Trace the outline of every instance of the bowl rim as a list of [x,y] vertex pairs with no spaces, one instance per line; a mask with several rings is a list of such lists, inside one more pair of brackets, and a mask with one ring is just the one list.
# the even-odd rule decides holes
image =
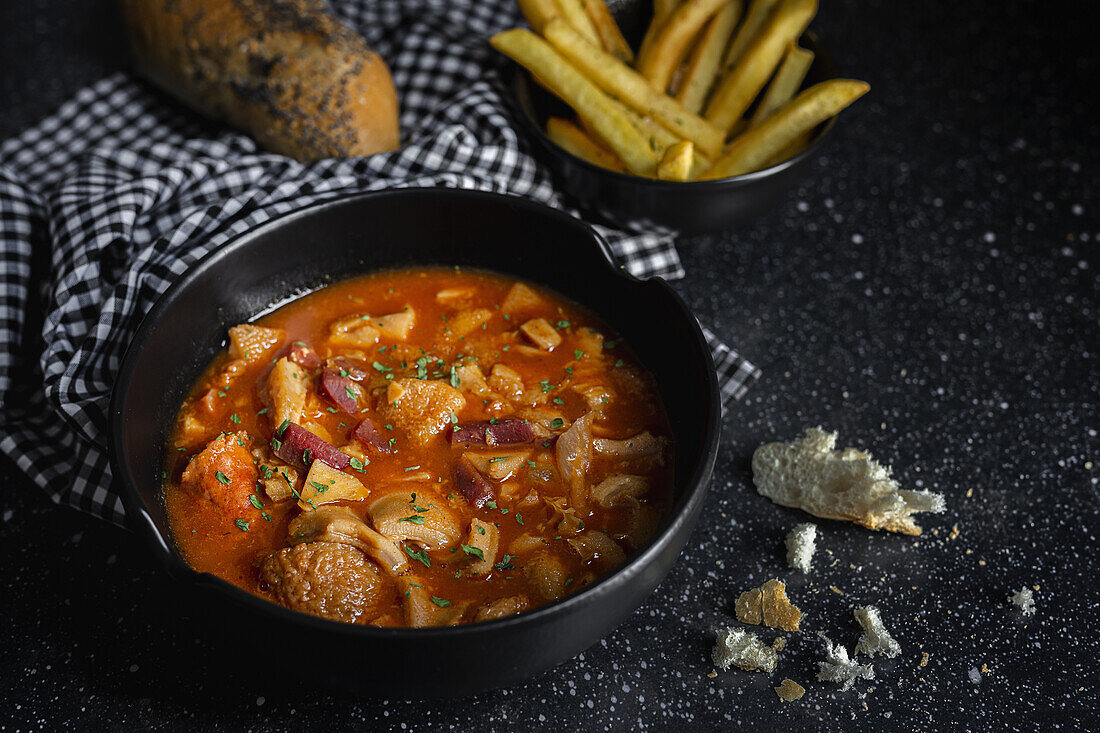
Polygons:
[[[534,88],[531,72],[513,62],[510,66],[511,79],[509,83],[523,125],[531,131],[539,143],[554,155],[567,157],[572,164],[577,164],[593,173],[642,187],[686,189],[723,188],[739,184],[750,184],[757,180],[773,176],[799,164],[818,150],[836,125],[839,115],[835,115],[816,127],[812,139],[803,150],[790,158],[763,169],[725,178],[687,181],[669,181],[616,171],[597,165],[572,153],[551,140],[534,115],[530,104],[525,104],[524,99],[531,103]],[[800,38],[800,43],[805,43],[816,54],[811,67],[820,63],[833,78],[837,73],[833,59],[823,47],[818,36],[812,31],[806,30]]]
[[[653,561],[694,520],[695,510],[707,495],[720,441],[722,409],[717,378],[709,345],[695,316],[675,290],[660,276],[641,280],[619,266],[607,241],[589,223],[560,210],[525,197],[486,191],[437,187],[425,187],[362,192],[340,195],[278,215],[234,237],[202,257],[164,291],[140,323],[125,352],[112,392],[108,413],[109,455],[115,486],[127,511],[127,523],[149,542],[162,565],[172,577],[211,588],[270,617],[324,633],[349,634],[362,639],[389,640],[414,639],[421,641],[500,632],[512,628],[537,625],[547,618],[579,609],[602,595],[614,592]],[[605,277],[618,277],[660,291],[686,323],[703,358],[702,370],[706,413],[700,457],[661,527],[622,564],[581,589],[555,601],[499,619],[435,628],[381,627],[340,622],[287,608],[251,593],[212,574],[196,571],[187,564],[169,537],[161,533],[128,473],[125,446],[124,400],[141,355],[164,314],[194,281],[198,280],[234,250],[248,246],[249,242],[301,219],[324,215],[327,211],[366,200],[443,195],[481,200],[498,205],[524,208],[536,216],[548,217],[573,227],[594,242],[606,261]]]

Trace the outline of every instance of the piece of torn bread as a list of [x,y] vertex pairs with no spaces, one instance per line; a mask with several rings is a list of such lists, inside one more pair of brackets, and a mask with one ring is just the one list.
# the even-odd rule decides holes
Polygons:
[[764,445],[755,451],[752,462],[754,481],[759,493],[779,504],[802,509],[818,517],[849,520],[873,530],[881,529],[918,536],[922,531],[910,516],[918,512],[944,512],[945,504],[943,495],[927,491],[899,490],[897,482],[891,478],[889,468],[878,463],[868,453],[852,448],[835,450],[837,435],[817,427],[807,429],[802,439],[787,443],[777,442]]
[[741,622],[756,625],[760,624],[790,632],[798,630],[802,612],[790,602],[785,591],[786,585],[777,579],[766,581],[762,586],[743,592],[735,602],[735,615]]
[[774,672],[778,659],[777,652],[763,644],[756,635],[733,627],[729,627],[719,632],[712,655],[715,666],[724,671],[731,666],[737,666],[748,671],[757,671]]

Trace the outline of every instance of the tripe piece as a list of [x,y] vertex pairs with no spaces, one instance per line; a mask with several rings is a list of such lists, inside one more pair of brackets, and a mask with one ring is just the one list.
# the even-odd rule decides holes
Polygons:
[[897,656],[901,651],[900,645],[883,626],[878,610],[872,606],[864,606],[853,609],[854,616],[864,631],[855,648],[855,653],[870,656],[880,654],[892,658]]
[[835,450],[837,435],[818,427],[807,429],[802,439],[788,443],[772,443],[761,446],[754,454],[752,464],[755,484],[759,493],[781,505],[800,508],[818,517],[849,520],[873,530],[883,529],[913,535],[922,533],[910,516],[918,512],[944,512],[945,503],[942,495],[927,491],[899,490],[897,482],[891,477],[889,468],[878,463],[868,453],[851,448]]
[[812,568],[812,558],[816,548],[816,540],[817,526],[812,523],[800,523],[794,527],[786,537],[787,561],[789,566],[800,571],[805,574],[810,572]]
[[713,662],[719,669],[727,670],[732,664],[748,671],[759,671],[774,672],[778,659],[776,651],[763,644],[756,635],[737,628],[729,627],[719,633],[712,655]]
[[759,624],[788,631],[797,631],[802,614],[800,610],[791,604],[785,592],[785,584],[775,578],[764,583],[761,587],[744,592],[738,598],[735,604],[735,612],[738,619],[744,623]]

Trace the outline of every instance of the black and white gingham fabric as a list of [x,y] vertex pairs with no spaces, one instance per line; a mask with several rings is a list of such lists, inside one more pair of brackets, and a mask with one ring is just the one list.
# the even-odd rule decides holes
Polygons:
[[[353,192],[402,187],[452,187],[509,193],[572,209],[533,160],[509,121],[500,73],[505,63],[487,47],[490,34],[523,23],[512,0],[404,0],[400,2],[342,1],[332,4],[390,64],[402,106],[403,148],[390,153],[306,164],[258,151],[252,139],[202,119],[129,75],[115,74],[83,90],[51,116],[0,147],[0,448],[57,501],[121,524],[125,510],[113,489],[106,454],[106,413],[114,377],[133,331],[161,293],[196,261],[234,237],[271,218],[318,201]],[[670,236],[663,234],[600,229],[626,268],[638,277],[678,278],[684,274]],[[726,400],[739,398],[758,375],[758,370],[707,331]]]

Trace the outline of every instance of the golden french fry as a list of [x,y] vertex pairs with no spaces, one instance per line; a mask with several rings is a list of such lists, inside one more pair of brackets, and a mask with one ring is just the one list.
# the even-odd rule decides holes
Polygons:
[[[650,146],[659,158],[663,157],[669,147],[683,140],[652,118],[643,116],[636,111],[616,100],[612,100],[630,120],[642,136],[648,140]],[[696,149],[693,153],[694,171],[700,171],[709,168],[712,161]],[[598,140],[598,135],[588,128],[582,120],[581,124],[591,137]]]
[[689,58],[686,71],[675,98],[687,109],[697,115],[702,109],[707,95],[714,83],[721,65],[723,51],[743,11],[743,0],[730,0],[710,22]]
[[638,57],[640,58],[647,54],[649,48],[656,40],[664,24],[675,11],[679,4],[679,0],[654,0],[653,5],[654,13],[638,51]]
[[691,139],[706,155],[716,155],[724,142],[724,133],[684,108],[672,98],[653,89],[644,77],[603,50],[587,41],[559,18],[549,21],[544,29],[544,36],[558,51],[606,92],[642,114],[654,117],[663,125],[684,139]]
[[690,181],[694,157],[694,144],[690,141],[681,141],[671,146],[665,151],[657,170],[657,177],[662,180],[675,181]]
[[714,126],[728,133],[732,126],[743,114],[773,74],[790,42],[798,39],[816,13],[817,0],[782,0],[764,27],[736,65],[721,81],[715,90],[706,109],[705,118]]
[[609,10],[604,0],[584,0],[584,5],[605,49],[625,63],[632,63],[634,59],[633,51],[623,36],[620,29]]
[[[550,90],[577,111],[619,157],[631,172],[642,175],[654,176],[658,158],[647,142],[609,97],[568,62],[547,42],[526,29],[512,29],[497,34],[489,40],[492,46],[529,70]],[[559,17],[547,22],[547,28],[564,23]]]
[[797,94],[814,59],[814,53],[792,43],[787,52],[784,59],[757,106],[749,123],[750,128],[758,125],[793,98]]
[[603,44],[594,24],[582,4],[583,0],[555,0],[560,12],[560,16],[579,33],[592,42],[598,44]]
[[664,92],[668,87],[674,73],[687,53],[689,45],[703,27],[725,4],[727,0],[689,0],[676,10],[663,26],[657,38],[647,50],[646,54],[638,57],[637,69],[646,77],[657,91]]
[[550,19],[559,15],[559,10],[554,0],[516,0],[521,12],[530,25],[537,33],[541,33],[542,29]]
[[732,141],[723,154],[710,168],[698,178],[706,180],[736,176],[759,169],[791,142],[842,110],[868,91],[870,86],[861,80],[833,79],[818,84],[804,91],[759,125],[748,130]]
[[743,22],[730,43],[722,67],[727,71],[734,66],[763,27],[779,0],[752,0]]
[[581,129],[571,121],[556,117],[552,117],[547,120],[546,127],[547,136],[554,142],[568,152],[593,164],[621,173],[627,173],[625,166],[613,153],[595,142]]

